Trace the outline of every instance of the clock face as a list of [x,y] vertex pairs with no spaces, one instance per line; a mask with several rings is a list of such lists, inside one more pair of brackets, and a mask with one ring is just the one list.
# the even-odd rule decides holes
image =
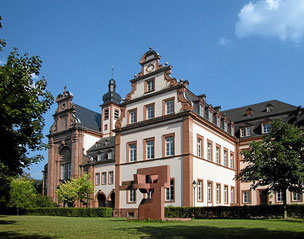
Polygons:
[[153,64],[149,64],[146,68],[146,71],[149,72],[153,71],[154,67],[154,65]]

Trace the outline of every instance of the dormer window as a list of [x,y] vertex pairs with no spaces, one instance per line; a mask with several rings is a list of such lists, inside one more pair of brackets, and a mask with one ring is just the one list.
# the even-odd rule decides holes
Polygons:
[[262,133],[265,134],[270,132],[270,123],[263,123],[262,128]]
[[204,111],[204,108],[202,104],[199,104],[199,114],[202,118],[204,116],[204,112],[203,114]]
[[227,133],[228,129],[228,124],[225,120],[224,123],[224,131],[226,131]]
[[267,113],[272,112],[273,106],[271,105],[267,105],[265,110]]
[[101,161],[102,159],[102,154],[98,154],[97,157],[97,161]]
[[208,120],[212,122],[212,111],[210,110],[208,110]]
[[109,118],[109,109],[105,109],[104,112],[104,120],[108,120]]
[[231,125],[231,135],[234,136],[234,127],[235,126]]
[[145,82],[145,92],[151,92],[155,90],[155,79],[153,78],[154,79],[150,79]]
[[252,136],[252,128],[250,127],[243,127],[245,128],[241,128],[240,131],[240,137]]
[[216,118],[216,124],[219,128],[220,126],[220,116],[217,115]]
[[246,115],[248,116],[252,116],[253,112],[254,111],[250,108],[249,107],[246,111]]

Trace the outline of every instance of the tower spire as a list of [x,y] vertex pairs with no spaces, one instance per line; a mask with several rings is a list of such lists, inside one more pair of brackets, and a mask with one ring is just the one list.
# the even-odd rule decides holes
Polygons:
[[114,79],[114,66],[112,64],[112,79]]

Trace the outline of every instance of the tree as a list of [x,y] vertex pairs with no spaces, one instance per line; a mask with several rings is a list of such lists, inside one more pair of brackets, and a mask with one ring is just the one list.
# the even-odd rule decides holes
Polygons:
[[74,203],[77,199],[84,203],[86,203],[86,204],[88,208],[88,203],[90,199],[90,195],[94,193],[94,187],[93,183],[90,179],[90,178],[89,174],[85,174],[77,179],[72,178],[72,179],[60,184],[58,189],[56,191],[59,201],[63,202],[67,202],[73,205],[74,207]]
[[251,188],[255,189],[261,186],[268,186],[268,191],[283,192],[284,196],[283,200],[284,210],[284,218],[287,218],[286,199],[286,189],[292,192],[303,193],[304,189],[304,137],[303,133],[300,129],[276,119],[272,124],[270,133],[264,137],[261,141],[251,143],[249,151],[243,151],[244,161],[247,165],[236,178],[246,182],[251,182]]
[[[20,57],[17,49],[15,48],[9,55],[6,63],[0,67],[0,146],[0,201],[4,201],[4,196],[8,196],[9,185],[11,177],[15,177],[22,174],[23,169],[43,159],[42,155],[29,156],[29,151],[36,152],[34,151],[46,149],[47,145],[42,142],[43,136],[42,132],[45,122],[43,115],[50,107],[53,102],[53,98],[50,92],[46,90],[47,81],[43,77],[35,82],[32,79],[33,75],[38,76],[40,71],[42,61],[37,56],[29,57],[27,53]],[[0,52],[5,45],[5,41],[0,39]]]
[[35,202],[36,190],[33,183],[33,182],[26,177],[22,177],[20,178],[14,179],[11,181],[10,188],[10,201],[9,205],[18,209],[31,208],[35,207],[34,200]]

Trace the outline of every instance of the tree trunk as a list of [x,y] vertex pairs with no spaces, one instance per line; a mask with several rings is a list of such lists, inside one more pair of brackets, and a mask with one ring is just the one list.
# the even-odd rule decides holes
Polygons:
[[284,190],[283,206],[284,214],[284,219],[287,219],[287,196],[286,193],[287,195],[286,191],[288,190]]

